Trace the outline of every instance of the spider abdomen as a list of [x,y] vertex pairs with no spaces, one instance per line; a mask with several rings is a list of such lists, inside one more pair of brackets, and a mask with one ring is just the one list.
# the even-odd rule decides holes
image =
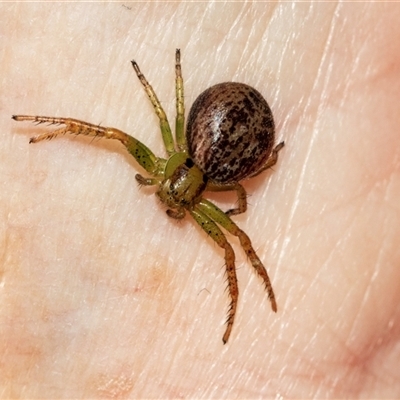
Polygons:
[[227,82],[212,86],[199,95],[190,110],[187,125],[186,134],[189,153],[195,163],[207,177],[218,183],[224,183],[237,182],[257,172],[266,162],[274,146],[274,123],[272,113],[266,101],[258,91],[245,84],[234,82]]

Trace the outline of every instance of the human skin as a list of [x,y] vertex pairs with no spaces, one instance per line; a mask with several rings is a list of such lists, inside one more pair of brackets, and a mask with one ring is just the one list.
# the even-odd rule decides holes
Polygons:
[[[400,246],[400,143],[398,135],[400,94],[399,66],[400,10],[395,4],[197,4],[181,3],[133,4],[1,4],[4,23],[0,28],[2,58],[1,105],[1,235],[0,388],[0,398],[198,397],[239,398],[271,397],[334,398],[398,397],[400,393]],[[174,123],[174,48],[181,47],[187,111],[199,93],[212,84],[229,80],[241,81],[256,87],[268,100],[276,119],[276,138],[286,142],[274,169],[243,183],[250,196],[248,212],[232,218],[249,235],[273,282],[279,312],[273,313],[260,279],[255,275],[236,239],[230,239],[235,249],[240,296],[236,320],[228,344],[221,344],[229,301],[225,287],[223,252],[187,217],[182,223],[169,219],[150,188],[138,188],[134,176],[142,171],[119,143],[71,136],[29,145],[29,138],[50,128],[10,120],[13,113],[72,117],[117,128],[140,139],[160,156],[164,156],[157,118],[129,62],[134,58],[158,94],[173,127]],[[222,193],[208,196],[225,210],[233,205],[236,196]]]

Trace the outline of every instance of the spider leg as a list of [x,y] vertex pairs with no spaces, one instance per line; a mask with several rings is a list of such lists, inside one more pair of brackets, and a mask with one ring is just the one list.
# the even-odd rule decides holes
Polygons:
[[224,345],[228,341],[234,321],[238,299],[238,288],[235,264],[235,255],[232,247],[227,240],[224,234],[216,224],[206,213],[201,210],[202,207],[200,205],[189,211],[194,219],[199,225],[219,246],[225,250],[225,258],[228,283],[228,287],[231,299],[231,303],[229,308],[227,322],[227,327],[223,337],[223,341]]
[[92,124],[72,118],[63,118],[40,116],[14,115],[11,117],[17,121],[31,121],[39,123],[46,123],[60,125],[66,125],[54,131],[44,133],[31,138],[29,143],[36,143],[43,140],[50,139],[62,134],[71,134],[110,139],[114,139],[120,141],[141,166],[149,173],[153,175],[159,175],[161,171],[163,160],[155,156],[151,150],[137,139],[115,128],[110,128]]
[[267,291],[269,299],[271,303],[272,311],[277,312],[277,305],[272,285],[267,272],[264,266],[255,251],[247,234],[238,227],[225,213],[212,203],[203,198],[197,206],[200,210],[216,223],[238,238],[242,247],[259,276],[263,279],[265,287]]
[[271,168],[273,166],[277,163],[278,157],[278,153],[284,146],[284,140],[277,145],[275,146],[265,164],[257,171],[249,176],[248,178],[250,178],[254,177],[258,175],[267,169]]
[[157,96],[154,90],[140,70],[138,65],[135,61],[131,61],[132,65],[150,100],[153,106],[160,123],[160,128],[166,151],[169,157],[170,156],[175,153],[174,143],[170,126],[167,117]]
[[180,53],[180,49],[176,49],[176,63],[175,67],[176,77],[176,121],[175,130],[176,140],[178,151],[187,152],[187,146],[185,134],[184,129],[185,118],[184,97],[184,92],[183,79],[181,70]]
[[159,180],[154,178],[146,178],[139,174],[136,174],[135,177],[136,181],[138,182],[139,186],[150,186],[159,184]]
[[247,194],[244,188],[241,184],[237,183],[227,184],[221,184],[210,182],[208,182],[206,189],[208,191],[218,192],[223,191],[236,191],[238,199],[238,207],[229,210],[224,213],[229,216],[240,214],[243,213],[247,210]]

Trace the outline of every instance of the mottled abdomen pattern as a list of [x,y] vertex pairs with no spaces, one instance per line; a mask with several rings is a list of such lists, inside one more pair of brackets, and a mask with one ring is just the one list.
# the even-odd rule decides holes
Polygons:
[[228,82],[215,85],[204,91],[195,101],[189,113],[186,132],[189,153],[195,163],[207,177],[218,183],[224,183],[237,182],[258,171],[266,162],[274,145],[274,123],[271,111],[266,101],[258,91],[251,87],[241,83]]

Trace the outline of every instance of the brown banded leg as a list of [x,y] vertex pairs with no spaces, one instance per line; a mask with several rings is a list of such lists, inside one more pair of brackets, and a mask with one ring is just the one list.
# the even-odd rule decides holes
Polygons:
[[236,191],[238,199],[238,207],[229,210],[224,213],[229,216],[236,215],[243,213],[247,210],[247,194],[244,188],[241,184],[237,183],[227,184],[226,185],[209,182],[207,185],[206,190],[215,192],[228,191]]
[[221,226],[234,236],[238,237],[242,247],[259,276],[263,279],[265,287],[267,291],[269,299],[271,303],[271,308],[275,313],[277,310],[277,305],[272,285],[267,272],[264,266],[255,251],[247,234],[243,231],[221,210],[215,205],[208,200],[202,199],[197,207],[205,214],[216,223]]
[[238,288],[235,264],[235,255],[232,247],[227,240],[224,234],[212,219],[196,206],[194,209],[189,211],[192,216],[199,225],[219,246],[225,250],[225,259],[229,293],[231,298],[231,303],[228,312],[227,322],[227,327],[223,337],[223,341],[224,345],[228,341],[234,321],[238,299]]
[[273,149],[271,154],[267,160],[266,164],[253,174],[248,177],[254,177],[258,175],[267,169],[271,168],[273,166],[277,163],[278,157],[278,152],[284,147],[284,143],[283,141],[280,143]]
[[36,143],[45,140],[49,140],[54,138],[59,135],[70,134],[118,140],[126,147],[129,152],[146,171],[152,174],[156,174],[158,170],[158,166],[162,160],[156,157],[150,149],[138,140],[127,134],[115,128],[110,128],[92,124],[87,122],[71,118],[19,115],[13,115],[12,118],[17,121],[31,121],[39,123],[48,123],[52,125],[64,125],[64,127],[59,128],[54,131],[44,133],[31,138],[29,143]]

